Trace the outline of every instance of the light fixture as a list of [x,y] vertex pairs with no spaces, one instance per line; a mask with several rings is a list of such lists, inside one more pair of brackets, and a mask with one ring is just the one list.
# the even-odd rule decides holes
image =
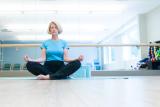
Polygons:
[[23,23],[25,24],[11,24],[5,25],[5,28],[12,31],[17,31],[15,32],[20,31],[32,31],[30,30],[35,31],[42,31],[47,30],[48,24],[27,24]]
[[88,12],[86,13],[90,12],[92,13],[96,12],[98,13],[100,12],[105,13],[110,12],[108,13],[120,12],[124,11],[127,7],[127,5],[118,3],[89,3],[91,4],[87,3],[62,3],[64,2],[60,3],[54,3],[54,4],[49,2],[44,4],[42,3],[37,3],[37,4],[35,3],[29,4],[29,2],[25,4],[21,3],[13,3],[11,4],[7,3],[3,3],[3,1],[0,5],[1,9],[0,7],[0,13],[3,12],[18,12],[16,11],[22,12],[23,10],[24,14],[26,12],[40,12],[38,13],[43,12],[55,12],[62,13],[60,12],[65,13],[66,12],[75,13],[83,13]]
[[[81,23],[82,24],[76,23],[78,24],[71,23],[73,24],[68,24],[64,23],[63,25],[62,23],[62,28],[63,28],[65,32],[72,32],[74,31],[79,32],[83,31],[84,32],[96,32],[100,31],[103,32],[105,28],[106,29],[107,29],[105,25],[96,23],[92,24],[91,23],[87,24]],[[48,24],[25,24],[27,23],[21,24],[14,24],[13,23],[5,25],[5,28],[12,31],[17,31],[15,32],[20,31],[32,31],[30,30],[35,31],[47,31],[48,27]]]
[[15,36],[15,40],[21,40],[25,41],[32,40],[36,41],[43,40],[43,41],[49,39],[50,39],[50,35],[27,35],[23,34],[25,35],[20,34],[22,35],[17,35]]

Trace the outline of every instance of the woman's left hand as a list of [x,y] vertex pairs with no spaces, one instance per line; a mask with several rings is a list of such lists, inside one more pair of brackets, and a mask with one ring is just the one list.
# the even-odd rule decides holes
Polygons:
[[83,55],[80,55],[78,58],[79,61],[83,61],[84,57]]

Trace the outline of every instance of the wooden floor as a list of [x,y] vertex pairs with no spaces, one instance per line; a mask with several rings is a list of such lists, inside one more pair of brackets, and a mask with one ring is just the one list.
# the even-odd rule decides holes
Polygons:
[[149,76],[143,77],[137,76],[133,77],[134,76],[128,78],[118,77],[103,77],[99,78],[81,79],[59,80],[35,80],[30,78],[26,79],[23,78],[19,79],[12,78],[8,79],[4,78],[0,78],[0,107],[160,107],[160,76],[152,76],[154,77]]

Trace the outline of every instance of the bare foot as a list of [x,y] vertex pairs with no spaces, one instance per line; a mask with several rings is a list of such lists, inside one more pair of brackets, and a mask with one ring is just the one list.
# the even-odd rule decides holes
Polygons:
[[49,80],[49,75],[38,75],[37,78],[39,80]]

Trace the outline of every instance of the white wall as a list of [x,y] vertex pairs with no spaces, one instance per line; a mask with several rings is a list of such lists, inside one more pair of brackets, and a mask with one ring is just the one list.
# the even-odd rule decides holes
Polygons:
[[[138,15],[139,25],[139,26],[140,42],[143,43],[147,43],[156,41],[160,40],[160,6],[156,8],[149,12],[145,14],[142,14]],[[142,47],[141,50],[141,54],[142,58],[148,57],[148,47]]]
[[147,31],[146,34],[147,32],[148,42],[151,41],[153,42],[154,41],[160,40],[160,6],[158,7],[146,14],[146,29]]
[[[140,14],[139,16],[138,14],[138,19],[139,31],[140,39],[140,43],[148,43],[147,30],[146,24],[147,25],[146,19],[146,15],[144,14]],[[141,57],[142,59],[148,57],[148,47],[141,47]]]

